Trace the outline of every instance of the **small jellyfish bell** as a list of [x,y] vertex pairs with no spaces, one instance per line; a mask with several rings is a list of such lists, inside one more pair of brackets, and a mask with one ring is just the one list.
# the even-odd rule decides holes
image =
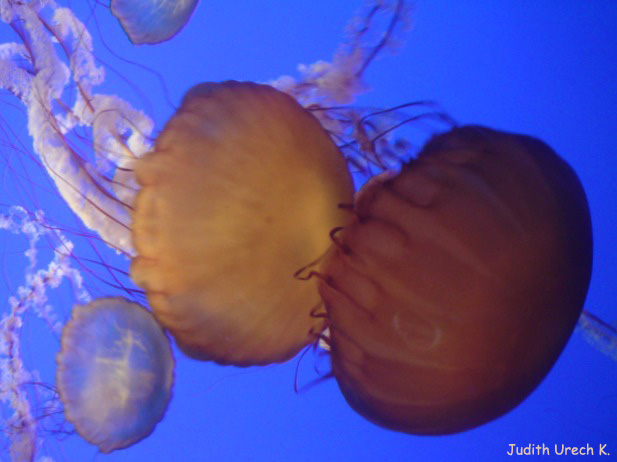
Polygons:
[[319,286],[328,315],[333,372],[347,401],[357,412],[381,426],[413,434],[447,434],[467,430],[492,420],[514,408],[542,381],[560,354],[574,328],[585,299],[590,279],[592,256],[592,237],[590,215],[584,191],[572,168],[544,143],[531,137],[506,133],[476,126],[465,126],[431,139],[416,158],[395,175],[386,176],[369,183],[356,198],[354,205],[356,219],[336,236],[337,243],[325,259]]
[[187,24],[197,5],[199,0],[111,0],[111,10],[113,15],[117,17],[121,25],[133,44],[156,44],[173,38]]
[[330,246],[329,231],[348,222],[350,215],[340,209],[339,204],[352,202],[353,184],[343,156],[317,120],[291,97],[266,85],[231,82],[198,84],[186,94],[180,108],[157,139],[155,149],[136,161],[136,178],[141,187],[134,205],[133,239],[138,255],[131,264],[131,278],[145,289],[155,316],[173,335],[183,351],[194,358],[244,366],[286,361],[314,339],[323,327],[323,319],[312,315],[312,309],[321,304],[315,281],[294,277],[299,270],[323,256]]
[[65,326],[62,337],[62,349],[57,358],[57,384],[67,419],[74,424],[78,433],[87,441],[98,446],[101,451],[106,453],[129,446],[148,436],[163,417],[170,399],[173,380],[174,361],[169,340],[150,312],[140,305],[119,297],[99,299],[86,305],[79,305],[74,308],[72,318]]

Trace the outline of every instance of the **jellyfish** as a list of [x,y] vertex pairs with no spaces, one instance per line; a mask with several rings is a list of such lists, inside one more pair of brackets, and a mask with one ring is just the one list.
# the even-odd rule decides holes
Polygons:
[[319,289],[327,310],[333,374],[350,406],[369,420],[383,427],[413,434],[449,434],[470,429],[494,419],[514,408],[539,385],[559,356],[578,320],[588,288],[592,262],[592,237],[590,216],[585,194],[573,169],[550,148],[538,139],[477,126],[464,126],[433,138],[398,174],[387,175],[368,183],[354,200],[355,221],[335,236],[337,245],[331,250],[322,267]]
[[197,5],[198,0],[111,0],[111,12],[117,17],[130,40],[135,44],[156,44],[173,38],[188,22]]
[[155,149],[137,160],[135,167],[136,178],[141,187],[134,204],[133,241],[138,254],[131,264],[131,276],[135,283],[145,289],[155,316],[172,333],[181,349],[191,357],[242,366],[285,361],[315,339],[323,327],[323,319],[310,314],[320,301],[315,282],[294,277],[299,270],[323,256],[330,244],[329,231],[346,223],[350,218],[338,205],[352,202],[353,185],[345,160],[339,150],[317,120],[291,97],[267,85],[230,81],[222,83],[202,83],[187,92],[180,108],[157,139]]
[[77,305],[73,311],[72,318],[64,328],[62,339],[62,349],[57,358],[57,384],[67,419],[73,423],[81,436],[105,453],[132,445],[149,435],[163,416],[170,400],[173,381],[174,360],[168,338],[150,312],[140,305],[120,297],[109,297],[96,300],[86,305]]

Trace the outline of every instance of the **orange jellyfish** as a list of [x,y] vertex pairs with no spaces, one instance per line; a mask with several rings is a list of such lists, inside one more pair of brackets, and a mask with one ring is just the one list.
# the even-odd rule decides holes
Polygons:
[[130,446],[148,436],[163,416],[170,400],[173,381],[174,362],[169,340],[150,312],[140,305],[119,297],[99,299],[86,305],[79,305],[74,308],[72,318],[65,326],[62,337],[62,349],[58,356],[57,383],[61,400],[64,405],[67,419],[74,424],[78,433],[87,441],[98,446],[103,453]]
[[317,120],[291,97],[264,84],[232,82],[198,84],[186,94],[180,108],[157,139],[155,149],[137,161],[135,171],[141,188],[134,205],[133,238],[138,255],[132,262],[131,278],[145,289],[155,316],[172,333],[181,349],[194,358],[242,366],[284,361],[293,356],[323,329],[323,319],[311,315],[312,309],[320,304],[316,283],[294,277],[296,272],[325,254],[330,246],[329,231],[350,219],[337,205],[352,202],[353,184],[343,156]]
[[478,126],[465,126],[430,140],[416,159],[403,166],[401,173],[369,182],[354,201],[355,220],[335,237],[337,242],[323,264],[319,287],[328,315],[333,373],[348,403],[363,416],[381,426],[413,434],[447,434],[467,430],[494,419],[514,408],[541,382],[559,356],[575,326],[586,296],[592,266],[592,234],[589,210],[583,188],[572,168],[544,143],[531,137],[501,132]]

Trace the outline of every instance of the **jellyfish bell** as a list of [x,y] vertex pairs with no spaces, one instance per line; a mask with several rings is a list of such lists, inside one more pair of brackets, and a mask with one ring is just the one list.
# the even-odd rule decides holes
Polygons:
[[347,401],[360,414],[379,425],[411,434],[447,434],[467,430],[492,420],[514,408],[542,381],[566,344],[581,311],[590,280],[592,256],[591,220],[585,194],[574,170],[549,147],[537,139],[468,125],[431,139],[416,159],[403,167],[398,175],[371,182],[355,201],[356,220],[337,236],[338,245],[332,248],[323,265],[319,289],[328,314],[333,372]]
[[188,22],[196,7],[199,0],[111,0],[111,13],[118,18],[122,27],[133,44],[156,44],[174,38]]
[[98,446],[101,451],[105,453],[130,446],[148,436],[163,416],[171,397],[174,363],[169,340],[150,312],[140,305],[120,297],[101,298],[86,305],[78,305],[74,308],[72,318],[64,328],[62,339],[62,349],[57,358],[57,385],[67,419],[74,424],[78,433],[87,441]]
[[293,275],[299,270],[322,256],[330,245],[329,230],[346,223],[350,216],[337,205],[352,202],[353,184],[343,156],[316,119],[289,96],[266,85],[231,82],[198,84],[186,94],[180,108],[157,139],[154,151],[137,160],[135,166],[136,178],[141,187],[134,205],[133,239],[138,255],[132,262],[131,275],[136,284],[144,288],[157,319],[172,333],[181,349],[192,357],[241,366],[284,361],[292,357],[323,329],[323,319],[311,316],[311,310],[320,303],[315,280],[303,281]]

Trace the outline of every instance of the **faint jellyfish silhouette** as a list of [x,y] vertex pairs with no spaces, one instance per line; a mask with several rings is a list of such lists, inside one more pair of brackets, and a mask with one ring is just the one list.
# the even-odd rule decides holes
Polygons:
[[197,5],[199,0],[111,0],[111,12],[117,17],[130,40],[135,44],[156,44],[173,38],[188,22]]
[[587,310],[583,310],[577,326],[581,332],[583,337],[587,342],[598,350],[612,359],[617,361],[617,323],[610,323],[603,320]]
[[354,203],[355,221],[336,236],[337,246],[328,254],[319,287],[327,309],[333,373],[347,401],[356,411],[380,426],[415,434],[446,434],[466,430],[494,419],[515,407],[540,383],[560,355],[580,315],[589,284],[592,261],[592,237],[590,216],[584,191],[572,168],[546,145],[536,139],[469,125],[433,138],[399,174],[368,183]]
[[243,366],[288,360],[314,339],[323,327],[323,319],[311,315],[311,309],[320,303],[315,283],[299,280],[293,276],[300,268],[323,255],[331,244],[327,234],[332,228],[344,225],[350,216],[337,205],[352,202],[353,184],[343,156],[316,119],[289,96],[266,85],[230,81],[218,84],[206,83],[195,86],[186,94],[180,108],[157,139],[155,149],[135,163],[136,178],[141,187],[134,206],[133,238],[138,255],[132,262],[131,278],[146,291],[155,316],[173,334],[182,350],[192,357]]
[[77,305],[63,331],[61,351],[58,355],[57,384],[67,419],[74,424],[78,432],[84,439],[97,446],[104,453],[129,446],[148,436],[163,416],[170,400],[173,381],[174,361],[169,340],[150,312],[140,305],[122,297],[98,299],[86,305]]

